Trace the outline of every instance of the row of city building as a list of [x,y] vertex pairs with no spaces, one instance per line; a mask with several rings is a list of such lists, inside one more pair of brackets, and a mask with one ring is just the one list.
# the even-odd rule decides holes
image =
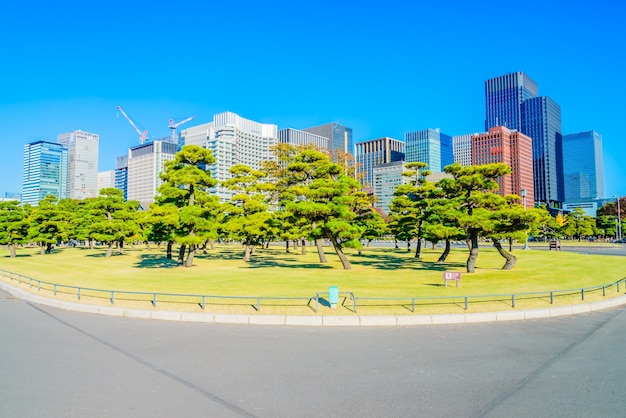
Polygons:
[[[126,199],[140,201],[145,208],[154,200],[165,161],[170,160],[183,145],[194,144],[212,150],[217,162],[207,168],[215,179],[222,181],[230,178],[229,168],[236,164],[244,164],[257,169],[261,161],[273,158],[271,147],[279,143],[298,145],[314,145],[322,150],[337,151],[354,154],[359,179],[367,190],[378,197],[377,206],[387,213],[396,186],[404,182],[405,162],[424,161],[435,177],[449,164],[473,165],[503,162],[512,167],[512,174],[500,180],[500,193],[524,195],[527,205],[544,204],[557,211],[580,207],[594,217],[595,209],[604,203],[604,187],[601,134],[593,131],[562,135],[560,106],[549,97],[539,96],[537,84],[524,73],[516,72],[491,79],[485,82],[486,115],[485,132],[451,136],[438,129],[426,129],[404,134],[403,140],[386,137],[354,143],[352,129],[335,122],[305,129],[278,129],[277,125],[251,121],[229,111],[214,115],[213,121],[182,130],[179,137],[168,137],[131,147],[126,155],[118,157],[115,170],[98,173],[98,134],[76,131],[57,136],[57,142],[38,141],[25,145],[22,201],[35,205],[47,194],[78,199],[94,196],[104,187],[116,187],[122,190]],[[230,199],[233,192],[219,185],[210,191],[225,201]]]

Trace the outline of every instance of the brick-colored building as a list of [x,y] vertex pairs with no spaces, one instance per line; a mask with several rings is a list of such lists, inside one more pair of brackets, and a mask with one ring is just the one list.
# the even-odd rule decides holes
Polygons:
[[472,140],[472,165],[480,165],[501,162],[511,167],[512,173],[497,180],[500,186],[498,193],[502,195],[515,194],[522,196],[522,190],[526,190],[526,205],[530,208],[534,207],[534,185],[532,151],[532,139],[518,131],[513,131],[501,126],[489,128],[489,132],[473,135]]

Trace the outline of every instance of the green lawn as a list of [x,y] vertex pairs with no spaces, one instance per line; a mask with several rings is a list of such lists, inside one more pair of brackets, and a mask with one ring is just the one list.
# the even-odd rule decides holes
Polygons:
[[[308,247],[308,255],[301,255],[299,250],[287,254],[283,248],[259,249],[249,264],[242,261],[243,249],[234,245],[218,247],[196,257],[193,268],[184,268],[165,258],[164,249],[126,248],[124,255],[116,255],[108,259],[104,257],[105,249],[59,248],[51,254],[40,255],[37,248],[18,249],[18,258],[10,259],[6,250],[0,250],[0,268],[44,281],[67,285],[93,288],[166,293],[282,297],[289,296],[307,298],[318,292],[327,292],[329,285],[339,286],[340,292],[353,292],[356,297],[408,298],[434,296],[502,294],[581,288],[611,283],[626,277],[626,257],[586,255],[568,252],[514,250],[519,262],[512,271],[499,270],[505,262],[492,247],[481,248],[475,274],[463,273],[461,287],[442,287],[442,271],[464,271],[467,251],[464,247],[453,249],[445,265],[435,264],[441,250],[424,249],[421,261],[414,259],[413,253],[389,248],[365,248],[362,255],[348,252],[353,270],[343,270],[335,254],[326,246],[329,264],[320,265],[314,248]],[[365,314],[377,313],[396,314],[409,313],[405,302],[362,302],[358,312]],[[310,313],[305,301],[265,301],[260,313]],[[254,313],[248,301],[220,300],[206,309],[212,311]],[[419,312],[464,312],[460,306],[439,301],[419,307]],[[470,311],[510,309],[510,302],[505,299],[471,304]],[[116,305],[140,306],[149,309],[148,297],[126,297],[116,295]],[[199,310],[196,299],[173,303],[159,303],[159,309]],[[515,308],[528,308],[546,306],[544,298],[519,301]],[[557,304],[580,302],[580,293],[569,297],[558,298]],[[109,303],[108,296],[101,294],[89,303]],[[76,293],[61,292],[56,296],[76,300]],[[83,301],[87,301],[90,292],[83,292]],[[589,294],[587,301],[599,296]],[[336,313],[350,313],[337,309]]]

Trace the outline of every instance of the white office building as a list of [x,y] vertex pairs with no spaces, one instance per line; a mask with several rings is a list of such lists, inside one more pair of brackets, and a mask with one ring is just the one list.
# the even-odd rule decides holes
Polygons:
[[478,134],[468,134],[456,136],[453,136],[452,139],[454,162],[458,163],[462,166],[468,166],[472,165],[472,137]]
[[107,188],[115,188],[115,170],[107,170],[109,171],[98,172],[98,195],[101,190]]
[[58,135],[57,142],[65,146],[68,151],[68,159],[67,198],[82,199],[98,195],[98,157],[99,135],[78,130]]
[[374,204],[375,207],[381,209],[387,214],[389,213],[392,199],[393,201],[395,189],[400,185],[409,183],[411,180],[410,178],[402,175],[403,172],[408,171],[405,167],[406,161],[396,161],[391,163],[376,165],[378,166],[373,167],[373,189],[374,195],[379,199]]
[[139,201],[142,209],[148,209],[150,204],[154,201],[158,188],[163,182],[160,177],[160,173],[164,172],[165,162],[174,159],[178,147],[177,144],[170,142],[169,137],[162,140],[157,140],[133,147],[129,149],[128,157],[127,178],[127,200],[134,200]]
[[[261,161],[275,159],[271,147],[278,144],[278,130],[276,124],[264,124],[243,118],[233,112],[224,112],[214,116],[213,122],[189,128],[181,131],[181,145],[197,145],[212,150],[216,163],[206,168],[211,172],[211,176],[220,182],[231,178],[230,168],[237,164],[243,164],[255,169],[259,169]],[[220,184],[210,190],[212,194],[218,195],[221,201],[228,201],[235,193]]]

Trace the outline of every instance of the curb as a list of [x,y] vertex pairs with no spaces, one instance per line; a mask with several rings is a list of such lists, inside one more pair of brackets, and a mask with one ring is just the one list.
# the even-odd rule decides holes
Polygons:
[[100,306],[56,300],[40,296],[0,281],[0,289],[9,293],[16,298],[42,305],[74,312],[132,318],[186,322],[215,323],[237,325],[261,325],[345,327],[373,327],[462,324],[540,319],[588,313],[626,305],[626,295],[600,301],[575,305],[533,310],[458,314],[413,315],[394,316],[390,315],[370,316],[323,316],[260,315],[203,313],[168,311],[159,311]]

